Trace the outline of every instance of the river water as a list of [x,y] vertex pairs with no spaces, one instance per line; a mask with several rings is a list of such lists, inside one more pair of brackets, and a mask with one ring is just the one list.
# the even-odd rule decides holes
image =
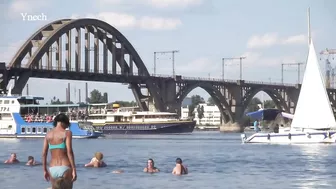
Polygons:
[[[336,145],[291,145],[241,144],[240,134],[223,134],[216,132],[195,132],[190,135],[145,135],[131,136],[123,135],[100,139],[74,139],[73,143],[78,173],[78,178],[73,189],[91,189],[95,187],[101,189],[141,189],[156,188],[165,189],[174,188],[193,189],[204,188],[215,189],[230,188],[235,189],[244,188],[255,189],[320,188],[336,188]],[[0,189],[19,189],[23,188],[36,189],[44,189],[49,188],[50,184],[43,180],[42,166],[28,167],[23,164],[17,165],[6,165],[0,163]],[[24,162],[30,154],[40,161],[42,145],[42,139],[0,139],[0,159],[6,160],[11,152],[16,152],[20,161]],[[99,169],[89,168],[84,168],[83,165],[88,162],[96,151],[104,152],[104,158],[109,167]],[[176,157],[181,157],[189,170],[189,175],[181,176],[175,176],[171,174]],[[156,174],[142,173],[148,158],[153,158],[157,167],[162,171]],[[114,169],[121,169],[126,171],[122,174],[112,174]]]

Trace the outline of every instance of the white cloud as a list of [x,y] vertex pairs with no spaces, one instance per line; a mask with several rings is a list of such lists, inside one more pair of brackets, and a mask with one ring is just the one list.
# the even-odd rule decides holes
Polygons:
[[175,29],[180,25],[182,24],[181,20],[177,19],[172,19],[168,18],[168,19],[157,17],[151,17],[145,16],[140,19],[138,25],[139,23],[139,27],[143,29],[156,30],[171,30]]
[[[180,19],[173,18],[169,18],[155,17],[145,16],[138,18],[132,15],[122,13],[110,12],[100,12],[102,13],[94,14],[89,14],[84,17],[89,18],[94,18],[106,21],[108,23],[117,28],[140,28],[146,30],[171,30],[176,29],[179,25],[183,24],[182,23]],[[72,15],[71,18],[78,18],[81,16],[77,15]]]
[[13,14],[22,13],[30,13],[34,11],[38,10],[43,7],[47,5],[47,1],[45,0],[14,0],[9,6],[9,13],[15,13]]
[[2,62],[6,62],[7,65],[12,59],[15,54],[23,44],[26,41],[22,40],[21,40],[10,44],[7,45],[9,46],[2,48],[0,46],[0,57],[1,57],[0,61]]
[[280,38],[277,33],[267,33],[263,35],[255,35],[250,38],[247,43],[247,47],[250,48],[258,48],[269,47],[274,45],[283,44],[281,45],[296,44],[304,44],[307,40],[307,39],[306,35],[302,34],[299,35],[289,36],[285,38]]
[[97,2],[97,1],[102,4],[120,4],[126,0],[98,0],[93,2]]
[[120,28],[130,28],[136,26],[136,19],[134,16],[126,14],[121,13],[109,12],[102,12],[95,15],[96,14],[90,14],[85,17],[91,18],[95,18],[98,19],[103,20],[115,27]]
[[282,41],[283,44],[299,44],[308,43],[308,40],[306,36],[302,34],[300,35],[291,36],[287,38]]
[[184,8],[188,7],[202,4],[203,0],[98,0],[99,4],[102,5],[126,5],[132,6],[142,4],[144,3],[150,6],[157,8],[166,8],[170,7],[179,8]]
[[249,68],[260,68],[262,69],[264,67],[273,67],[275,66],[280,68],[281,63],[288,62],[298,62],[299,58],[299,57],[297,54],[293,55],[279,56],[275,57],[271,57],[263,56],[263,54],[257,52],[253,52],[249,51],[242,54],[243,57],[245,57],[247,58],[243,60],[243,63],[244,67]]
[[190,6],[196,5],[200,5],[202,2],[202,0],[146,0],[149,5],[159,8],[176,7],[184,8]]
[[195,59],[186,64],[182,65],[177,65],[176,72],[179,74],[189,74],[204,73],[207,71],[211,71],[211,67],[208,66],[211,65],[211,60],[207,58],[203,57],[201,57],[196,59]]
[[257,35],[253,36],[248,40],[247,45],[248,48],[257,48],[271,46],[277,43],[278,41],[278,35],[275,33],[266,33],[266,34],[259,36]]

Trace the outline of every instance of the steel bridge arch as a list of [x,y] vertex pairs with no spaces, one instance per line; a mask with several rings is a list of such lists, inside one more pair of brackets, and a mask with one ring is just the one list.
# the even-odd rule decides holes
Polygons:
[[21,64],[21,62],[26,54],[30,51],[33,46],[32,41],[33,40],[37,40],[42,39],[43,35],[42,34],[43,31],[48,30],[52,30],[52,25],[57,24],[61,24],[64,22],[70,21],[72,19],[60,19],[47,24],[43,26],[28,38],[25,42],[16,53],[13,57],[11,61],[8,66],[10,67],[14,67],[17,66],[17,62]]
[[290,110],[285,101],[279,93],[279,92],[273,89],[269,89],[264,87],[259,87],[257,88],[251,89],[245,96],[243,101],[244,103],[243,107],[243,111],[245,111],[248,105],[256,94],[262,91],[269,95],[275,104],[278,109],[287,111],[288,113]]
[[231,108],[219,90],[211,84],[202,82],[200,83],[188,84],[185,86],[177,93],[176,98],[178,104],[181,105],[184,98],[193,90],[198,87],[199,87],[206,91],[212,98],[219,109],[223,117],[225,123],[230,122],[234,122],[234,116],[231,110]]
[[[55,21],[45,25],[37,31],[24,43],[16,54],[13,58],[9,65],[11,67],[15,67],[19,66],[24,57],[29,51],[33,47],[32,40],[41,40],[43,36],[42,31],[49,30],[53,32],[41,42],[41,44],[38,48],[30,58],[28,62],[26,67],[33,69],[33,68],[47,51],[48,51],[50,46],[60,37],[70,30],[72,29],[90,27],[96,30],[100,29],[111,34],[113,36],[115,36],[118,42],[124,45],[124,47],[127,51],[132,57],[133,61],[139,70],[141,70],[141,75],[146,76],[150,76],[149,72],[144,63],[137,52],[133,46],[122,33],[112,26],[105,22],[97,19],[83,18],[85,19],[64,19]],[[147,85],[149,91],[158,105],[157,107],[162,111],[165,110],[163,101],[160,96],[158,86],[152,82],[148,82]],[[56,24],[61,24],[58,28],[54,29],[52,27]],[[124,63],[125,69],[129,70],[129,67],[125,61]],[[138,92],[141,90],[137,90]],[[134,86],[134,84],[131,85]]]

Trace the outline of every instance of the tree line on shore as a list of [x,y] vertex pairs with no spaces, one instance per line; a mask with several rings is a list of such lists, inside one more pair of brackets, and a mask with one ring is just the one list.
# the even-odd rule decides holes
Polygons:
[[[86,99],[86,102],[81,102],[76,104],[84,104],[88,103],[92,104],[99,103],[108,103],[108,95],[106,92],[102,93],[99,90],[95,89],[90,92],[90,96]],[[136,105],[138,104],[134,101],[116,101],[112,103],[114,103],[118,104],[122,107],[138,106]],[[58,105],[59,104],[75,104],[74,102],[70,101],[71,102],[63,101],[62,101],[58,98],[54,96],[48,104]]]

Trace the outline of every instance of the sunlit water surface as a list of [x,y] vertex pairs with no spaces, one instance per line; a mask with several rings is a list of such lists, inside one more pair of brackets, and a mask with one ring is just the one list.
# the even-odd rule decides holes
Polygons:
[[[260,145],[241,144],[240,134],[221,134],[217,132],[195,132],[190,135],[178,135],[114,136],[110,138],[73,140],[73,144],[78,172],[78,179],[74,185],[74,189],[116,189],[181,188],[186,189],[211,188],[238,188],[260,189],[315,188],[336,188],[336,145]],[[0,163],[0,189],[19,189],[23,188],[34,189],[44,189],[50,187],[50,183],[44,182],[42,166],[28,167],[23,164],[17,165],[6,165]],[[42,145],[42,139],[0,139],[0,159],[6,160],[11,152],[16,152],[20,161],[24,162],[29,155],[35,156],[38,161],[40,160]],[[83,165],[88,162],[96,151],[104,152],[104,158],[109,167],[99,169],[89,168],[84,168]],[[189,169],[190,174],[185,176],[175,176],[171,174],[176,157],[181,157]],[[156,174],[147,174],[142,172],[149,158],[153,158],[157,167],[162,171]],[[122,174],[112,174],[114,169],[121,169],[126,171]]]

